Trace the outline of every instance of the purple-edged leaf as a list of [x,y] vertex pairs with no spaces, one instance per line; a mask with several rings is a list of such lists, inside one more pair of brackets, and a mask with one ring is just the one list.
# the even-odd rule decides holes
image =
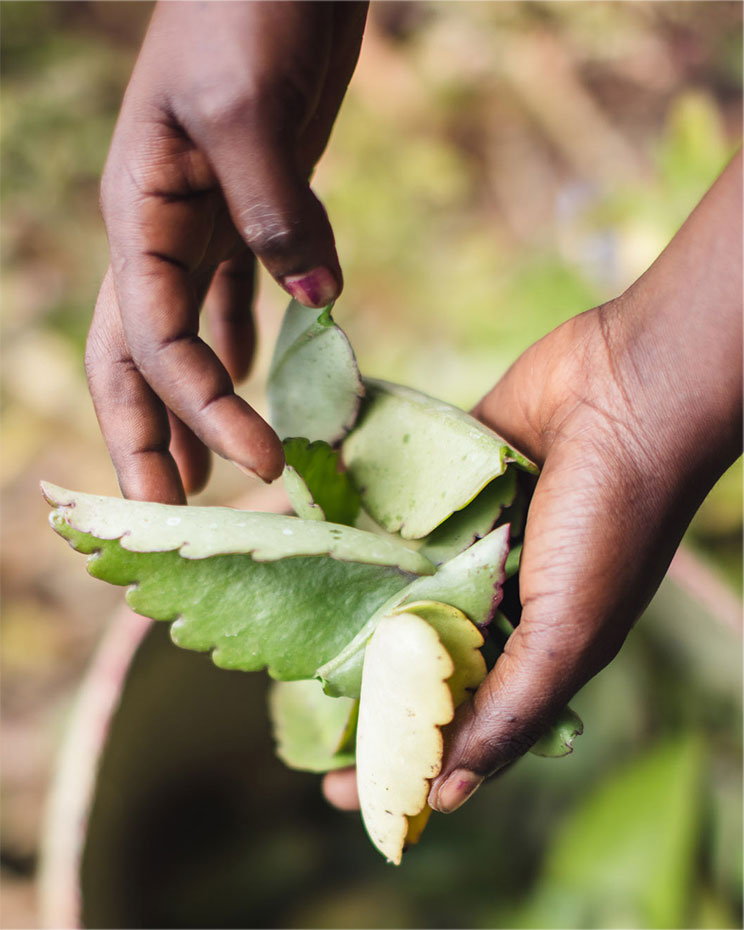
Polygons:
[[551,726],[535,744],[531,747],[530,752],[539,756],[548,757],[562,757],[573,752],[573,743],[576,737],[583,734],[584,726],[580,717],[569,707],[565,707]]
[[319,312],[292,301],[288,306],[277,341],[269,375],[268,392],[272,425],[281,438],[303,436],[312,441],[321,440],[333,444],[339,441],[355,423],[364,390],[353,351],[345,334],[333,321],[330,306]]
[[51,525],[79,551],[90,554],[89,572],[114,584],[131,586],[126,599],[135,611],[158,620],[173,621],[172,639],[184,648],[212,652],[213,661],[221,667],[246,670],[268,668],[271,675],[281,679],[313,678],[317,669],[349,642],[379,606],[421,573],[435,571],[424,557],[392,542],[352,528],[272,514],[216,508],[178,507],[85,495],[44,484],[45,497],[55,508]]
[[501,599],[505,563],[508,551],[508,526],[500,527],[448,562],[440,566],[434,575],[418,578],[396,593],[380,607],[348,645],[317,671],[328,694],[358,697],[361,683],[362,664],[366,645],[380,620],[409,603],[420,601],[435,601],[450,605],[461,611],[477,626],[483,626],[490,621]]
[[504,473],[510,462],[535,473],[538,469],[496,434],[464,411],[411,389],[383,381],[364,379],[367,395],[355,427],[343,442],[342,452],[345,465],[362,496],[362,505],[383,528],[409,539],[425,537],[455,512],[465,507],[491,482]]
[[425,537],[419,551],[437,565],[449,560],[485,536],[495,527],[505,508],[513,503],[516,491],[516,471],[510,467],[501,477],[495,479],[481,491],[479,495],[464,508],[456,512]]

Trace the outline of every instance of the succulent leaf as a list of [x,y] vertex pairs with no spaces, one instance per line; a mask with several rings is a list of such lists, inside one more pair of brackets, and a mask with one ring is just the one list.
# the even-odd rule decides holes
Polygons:
[[464,613],[472,623],[481,626],[490,621],[501,599],[504,576],[504,565],[508,551],[508,525],[498,528],[450,561],[442,565],[428,578],[418,578],[396,593],[377,610],[354,638],[333,658],[317,670],[328,694],[358,697],[360,692],[362,669],[365,648],[378,623],[398,608],[417,601],[436,601],[451,605]]
[[172,640],[185,648],[212,652],[214,663],[225,668],[252,670],[268,667],[271,676],[283,679],[310,678],[355,635],[377,608],[422,571],[434,572],[433,566],[415,552],[352,528],[276,515],[215,508],[177,507],[84,495],[45,485],[46,498],[55,506],[51,525],[79,551],[91,554],[89,573],[117,585],[131,585],[126,600],[135,611],[158,620],[173,621]]
[[536,471],[536,466],[514,450],[500,437],[464,411],[406,387],[372,379],[365,379],[366,397],[355,428],[341,446],[344,462],[362,497],[362,505],[383,528],[413,540],[424,537],[455,512],[465,507],[495,478],[503,474],[508,464],[513,463],[530,471]]
[[323,510],[315,501],[308,485],[296,469],[286,463],[282,475],[283,484],[291,505],[297,516],[304,520],[312,520],[323,521],[327,519]]
[[373,843],[389,861],[399,865],[408,832],[408,819],[418,816],[426,806],[430,780],[440,772],[444,742],[439,728],[452,720],[454,713],[453,697],[446,680],[453,674],[454,664],[433,627],[415,614],[403,613],[383,618],[378,625],[369,643],[364,661],[357,739],[357,784],[363,821]]
[[560,713],[558,717],[538,741],[531,747],[530,752],[539,756],[558,758],[573,753],[573,743],[575,738],[583,734],[584,726],[582,720],[568,705]]
[[455,512],[427,536],[418,550],[437,565],[449,560],[489,533],[495,526],[505,508],[513,503],[516,491],[516,471],[508,467],[505,473],[488,484],[473,501],[462,509]]
[[[313,503],[322,510],[325,519],[333,523],[348,525],[354,525],[360,510],[360,497],[349,476],[340,466],[340,453],[321,441],[310,442],[303,438],[290,438],[283,442],[287,467],[293,469],[302,479]],[[295,498],[302,506],[307,494],[298,494],[288,487],[290,499],[295,507]]]
[[269,695],[269,706],[278,756],[291,768],[307,771],[324,772],[354,764],[355,754],[353,745],[341,749],[351,713],[357,703],[349,699],[327,697],[319,682],[314,680],[276,681],[272,683]]
[[330,306],[320,312],[293,301],[288,306],[278,338],[269,374],[268,391],[272,425],[281,438],[303,436],[311,440],[322,440],[332,444],[339,441],[354,424],[364,390],[353,351],[345,334],[333,321]]

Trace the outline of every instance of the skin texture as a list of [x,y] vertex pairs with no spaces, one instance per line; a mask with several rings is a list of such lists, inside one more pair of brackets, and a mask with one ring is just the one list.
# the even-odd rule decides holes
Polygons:
[[[359,52],[366,15],[366,3],[166,2],[157,5],[122,105],[102,181],[101,202],[110,244],[111,263],[101,288],[88,340],[86,367],[95,409],[125,497],[181,504],[207,481],[210,449],[269,482],[280,474],[283,464],[282,446],[273,431],[233,390],[233,382],[248,375],[255,341],[251,311],[257,258],[291,295],[308,306],[321,307],[340,294],[342,278],[328,217],[307,182],[324,149]],[[214,350],[199,338],[199,312],[205,302]]]
[[[741,454],[742,425],[741,156],[731,163],[654,265],[622,297],[573,318],[528,349],[476,408],[478,417],[543,466],[528,515],[520,573],[523,615],[503,654],[472,700],[461,706],[447,732],[442,772],[432,783],[429,804],[438,811],[451,812],[467,799],[484,779],[526,752],[565,703],[614,656],[659,585],[689,521],[719,476]],[[326,777],[324,792],[331,802],[348,810],[353,804],[353,772],[345,770]]]

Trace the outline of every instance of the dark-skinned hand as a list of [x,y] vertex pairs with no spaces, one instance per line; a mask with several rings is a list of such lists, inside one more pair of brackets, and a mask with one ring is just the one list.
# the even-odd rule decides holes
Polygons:
[[[234,392],[233,383],[249,373],[255,341],[251,311],[257,258],[289,293],[306,306],[321,307],[340,294],[342,278],[328,217],[309,187],[309,176],[324,149],[358,56],[366,15],[366,3],[284,2],[164,2],[157,5],[122,105],[102,181],[102,206],[112,258],[100,292],[88,340],[86,367],[95,409],[125,497],[179,504],[207,481],[210,449],[267,481],[277,478],[283,467],[282,444],[266,422]],[[214,350],[199,338],[199,313],[205,302]]]
[[[521,620],[501,656],[473,698],[461,706],[446,733],[442,771],[432,784],[429,805],[445,813],[457,809],[486,778],[524,754],[578,689],[612,659],[660,583],[688,523],[719,476],[740,455],[742,436],[742,227],[741,157],[734,159],[656,263],[620,298],[570,320],[527,350],[474,411],[478,417],[542,466],[528,515],[520,571]],[[327,797],[340,808],[358,807],[353,769],[328,774],[323,785]]]

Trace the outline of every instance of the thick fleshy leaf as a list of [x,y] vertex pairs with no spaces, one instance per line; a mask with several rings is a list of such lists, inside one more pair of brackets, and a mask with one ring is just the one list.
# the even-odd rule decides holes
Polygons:
[[485,641],[483,635],[478,629],[462,612],[448,604],[432,601],[421,601],[407,604],[400,608],[400,612],[414,614],[429,623],[435,630],[453,662],[454,672],[448,680],[455,708],[475,692],[487,674],[486,664],[480,649]]
[[[323,441],[310,442],[303,438],[290,438],[283,443],[287,465],[296,471],[305,483],[314,504],[320,508],[329,522],[353,526],[360,510],[360,496],[350,479],[349,475],[340,469],[340,453]],[[295,506],[289,487],[290,499]]]
[[584,727],[582,720],[570,707],[566,707],[561,712],[556,720],[540,739],[529,750],[534,754],[545,757],[562,757],[573,752],[573,743],[575,738],[583,733]]
[[461,611],[478,627],[489,623],[501,599],[504,576],[504,565],[508,551],[508,525],[498,528],[450,561],[440,566],[433,576],[416,579],[408,586],[395,594],[373,614],[363,628],[343,650],[317,671],[328,694],[358,697],[360,692],[363,657],[368,641],[380,620],[406,604],[421,601],[436,601],[451,605]]
[[131,586],[126,599],[134,611],[159,620],[173,621],[172,638],[178,645],[199,651],[211,651],[214,662],[221,667],[246,670],[267,668],[273,677],[285,679],[310,678],[355,635],[369,617],[397,591],[407,586],[416,571],[433,571],[433,567],[417,554],[386,540],[350,528],[280,516],[216,508],[177,507],[82,495],[45,485],[46,498],[56,506],[51,525],[79,551],[91,554],[89,573],[115,584]]
[[277,341],[269,375],[268,392],[272,424],[281,438],[303,436],[311,440],[323,440],[332,444],[339,441],[355,422],[364,390],[353,351],[345,334],[332,320],[330,306],[319,312],[292,301],[288,306]]
[[453,674],[454,665],[433,626],[414,614],[404,613],[382,619],[372,637],[365,654],[357,736],[357,784],[362,817],[372,842],[389,861],[399,865],[408,831],[408,818],[416,816],[425,808],[431,779],[441,770],[443,743],[440,727],[451,721],[454,714],[454,705],[447,679]]
[[285,465],[282,475],[283,484],[291,505],[297,516],[304,520],[324,521],[326,517],[322,508],[316,503],[310,490],[302,476],[290,465]]
[[502,474],[511,462],[534,472],[537,467],[510,447],[496,434],[462,410],[408,388],[382,381],[365,379],[367,396],[355,428],[342,445],[343,460],[362,496],[362,505],[383,528],[409,538],[423,538],[455,512],[469,504],[489,482]]
[[434,566],[424,557],[389,538],[385,538],[353,528],[271,513],[259,513],[220,507],[177,506],[127,500],[72,491],[44,482],[41,489],[49,504],[56,509],[51,518],[53,527],[61,532],[64,525],[102,540],[120,540],[123,548],[133,552],[163,552],[177,550],[184,559],[197,560],[221,554],[249,554],[254,561],[265,562],[305,555],[326,555],[338,560],[392,566],[413,574],[434,574]]
[[357,702],[343,698],[330,698],[323,691],[321,684],[314,680],[273,682],[269,694],[269,705],[278,755],[289,767],[305,771],[324,772],[354,764],[355,754],[353,745],[339,752],[348,724],[350,716]]
[[512,468],[507,468],[506,472],[486,486],[471,503],[461,510],[457,511],[435,529],[424,539],[419,551],[437,565],[449,560],[470,546],[477,540],[487,535],[494,527],[505,508],[512,504],[516,491],[516,471]]

